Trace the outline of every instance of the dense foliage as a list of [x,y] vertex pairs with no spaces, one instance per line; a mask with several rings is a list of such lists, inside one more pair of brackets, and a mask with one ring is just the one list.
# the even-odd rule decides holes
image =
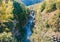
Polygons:
[[[25,31],[24,26],[27,22],[26,19],[27,21],[28,12],[25,6],[21,3],[19,3],[15,1],[13,4],[14,8],[13,12],[15,19],[19,22],[17,23],[15,28],[18,30],[19,30],[20,34],[19,32],[20,35],[15,38],[18,38],[18,40],[22,39],[22,42],[23,42],[25,34]],[[20,37],[19,38],[19,36],[20,36]]]
[[[2,4],[0,5],[0,40],[2,40],[2,42],[5,42],[6,41],[7,42],[7,40],[5,40],[9,38],[11,40],[12,37],[12,33],[11,33],[11,26],[13,26],[13,24],[12,25],[9,24],[12,23],[12,20],[14,16],[13,15],[12,11],[13,11],[13,2],[8,1],[8,3],[5,0],[4,1],[1,0],[0,2],[1,2],[0,4]],[[11,22],[9,23],[9,22]],[[1,42],[1,41],[0,42]]]
[[[20,41],[23,42],[24,39],[25,39],[26,37],[25,37],[25,29],[23,29],[23,26],[26,24],[27,21],[26,20],[27,20],[28,12],[27,9],[23,3],[19,3],[19,2],[13,0],[13,1],[12,0],[11,1],[9,0],[7,1],[6,0],[2,0],[0,1],[0,41],[2,39],[2,42],[7,42],[8,40],[9,42],[20,42]],[[13,34],[16,33],[16,31],[18,31],[17,33],[20,34],[17,36],[17,34]],[[15,20],[17,20],[15,21]],[[23,38],[25,38],[23,39]],[[18,22],[17,22],[18,21]],[[17,23],[16,22],[17,22]],[[15,28],[15,29],[14,28]],[[15,31],[15,32],[14,31]],[[13,33],[14,32],[14,33]],[[6,40],[7,39],[7,40]]]

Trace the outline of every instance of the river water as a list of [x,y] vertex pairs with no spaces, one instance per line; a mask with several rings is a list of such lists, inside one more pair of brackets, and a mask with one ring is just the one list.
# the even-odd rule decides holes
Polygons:
[[[26,38],[23,42],[30,42],[30,37],[32,34],[32,30],[34,26],[35,22],[35,12],[36,11],[32,10],[29,15],[28,23],[24,26],[24,28],[26,31],[26,36],[25,34]],[[14,26],[12,30],[13,35],[19,38],[19,31],[15,29],[16,25],[17,22],[18,24],[18,21],[16,20],[13,21]]]
[[32,34],[32,29],[31,31],[32,27],[33,25],[34,27],[35,17],[34,11],[31,11],[30,13],[29,20],[25,27],[26,31],[27,40],[26,38],[25,42],[30,42],[30,40],[29,39]]

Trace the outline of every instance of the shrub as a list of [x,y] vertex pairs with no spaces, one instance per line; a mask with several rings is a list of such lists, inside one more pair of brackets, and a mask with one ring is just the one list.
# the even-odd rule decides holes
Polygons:
[[[26,22],[26,18],[28,13],[26,8],[24,4],[16,2],[13,3],[14,8],[13,13],[17,21],[18,19],[19,22],[18,27],[21,28],[22,28],[22,27]],[[22,23],[23,23],[23,24],[22,25]]]
[[54,4],[50,4],[46,5],[46,12],[51,12],[55,10],[56,10],[56,3],[52,3]]
[[[3,1],[5,0],[1,1],[0,12],[0,21],[2,22],[6,22],[10,20],[11,20],[12,17],[13,19],[13,12],[12,14],[13,8],[13,2],[8,1],[8,3],[4,2],[7,0]],[[6,4],[7,4],[7,5],[6,6]]]
[[46,4],[45,1],[41,3],[40,12],[42,12],[45,8]]
[[51,12],[55,10],[56,9],[56,5],[55,0],[46,0],[46,8],[45,6],[46,12]]
[[59,9],[60,9],[60,1],[56,2],[56,8]]
[[50,24],[49,26],[48,22],[47,20],[45,26],[46,24],[46,28],[50,28]]
[[26,38],[25,33],[26,35],[26,32],[24,28],[24,24],[25,25],[27,21],[26,22],[26,17],[27,17],[29,12],[26,8],[24,4],[16,2],[15,0],[13,4],[14,8],[13,11],[14,17],[18,22],[16,25],[15,29],[17,29],[19,34],[18,37],[16,34],[15,36],[18,41],[22,41],[23,42]]

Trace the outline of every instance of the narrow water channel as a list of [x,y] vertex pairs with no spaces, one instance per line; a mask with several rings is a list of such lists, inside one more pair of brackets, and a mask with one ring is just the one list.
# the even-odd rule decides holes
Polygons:
[[34,11],[31,11],[30,13],[29,20],[25,27],[26,31],[26,34],[27,38],[25,42],[30,42],[30,40],[29,39],[32,34],[32,30],[31,32],[32,26],[34,26],[35,16]]

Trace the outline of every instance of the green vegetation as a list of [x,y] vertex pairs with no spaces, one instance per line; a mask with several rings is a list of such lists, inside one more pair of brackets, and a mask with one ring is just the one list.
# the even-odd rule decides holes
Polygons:
[[[5,1],[2,1],[2,0],[0,2],[1,2],[1,5],[0,5],[0,35],[1,35],[0,40],[2,39],[2,41],[3,41],[8,38],[7,38],[12,37],[12,34],[9,29],[11,29],[8,25],[10,25],[9,23],[8,25],[5,25],[6,22],[11,22],[13,17],[13,13],[12,12],[13,11],[13,6],[12,5],[13,5],[13,2],[8,1],[8,4],[6,5]],[[8,29],[7,31],[6,28]],[[6,36],[9,36],[9,37]],[[11,25],[11,26],[13,26]],[[1,37],[3,37],[1,38]],[[6,38],[4,39],[4,38]],[[8,30],[9,30],[9,31]],[[3,39],[4,39],[4,40]]]
[[[21,41],[22,42],[26,39],[25,34],[25,29],[23,29],[23,27],[27,22],[27,20],[26,22],[29,11],[25,6],[23,3],[19,3],[19,2],[12,0],[14,1],[7,0],[9,1],[3,0],[1,0],[0,3],[1,4],[0,7],[0,40],[3,42],[20,42]],[[14,28],[19,31],[19,36],[16,37],[16,35],[14,35],[12,31],[13,31],[13,27]],[[15,24],[13,22],[15,21],[13,20],[17,20],[19,22],[17,22],[15,27]],[[20,36],[20,34],[21,34],[21,35]],[[19,39],[19,37],[20,37],[20,38]]]
[[47,20],[45,26],[46,24],[46,28],[50,28],[50,24],[49,26],[48,22]]
[[43,2],[42,1],[40,9],[41,13],[45,8],[46,4],[47,3]]
[[[19,2],[15,0],[12,1],[8,0],[9,1],[4,0],[0,0],[0,41],[5,42],[24,42],[25,39],[26,41],[26,37],[25,33],[26,35],[26,30],[24,28],[25,24],[26,25],[28,18],[30,12],[32,10],[35,10],[36,12],[35,16],[36,14],[35,21],[36,21],[35,26],[33,29],[33,33],[31,37],[31,42],[34,42],[32,41],[37,42],[52,42],[53,39],[50,38],[52,37],[54,33],[58,32],[59,34],[60,30],[60,1],[58,0],[49,0],[45,1],[47,0],[44,1],[40,4],[36,6],[37,5],[30,7],[30,8],[28,8],[21,2]],[[17,34],[14,34],[15,32],[15,31],[19,34],[17,37]],[[14,33],[13,34],[13,29],[15,29]],[[32,9],[31,10],[29,9],[31,8]]]
[[53,4],[49,4],[45,7],[48,7],[46,8],[46,12],[51,12],[55,10],[56,10],[56,4],[54,2]]
[[59,9],[60,9],[60,1],[58,0],[56,0],[56,8]]
[[[22,3],[14,2],[13,4],[14,8],[13,13],[16,19],[20,22],[19,25],[20,27],[18,28],[22,28],[22,26],[26,23],[26,18],[28,13],[26,8]],[[23,22],[24,24],[22,24]],[[22,18],[21,19],[21,17],[22,17]],[[17,26],[18,26],[18,25],[17,24]]]
[[47,12],[51,12],[55,10],[56,10],[56,4],[54,0],[49,0],[47,1],[46,2],[46,9],[45,7],[46,11]]
[[18,37],[15,37],[19,40],[21,40],[21,42],[22,42],[26,39],[24,38],[25,36],[25,29],[22,27],[28,22],[26,20],[28,19],[26,19],[28,15],[28,12],[25,6],[23,5],[25,4],[19,3],[15,1],[13,4],[14,8],[13,13],[15,18],[19,23],[16,24],[16,29],[19,30],[20,34],[19,32],[20,36],[20,39],[18,35]]

